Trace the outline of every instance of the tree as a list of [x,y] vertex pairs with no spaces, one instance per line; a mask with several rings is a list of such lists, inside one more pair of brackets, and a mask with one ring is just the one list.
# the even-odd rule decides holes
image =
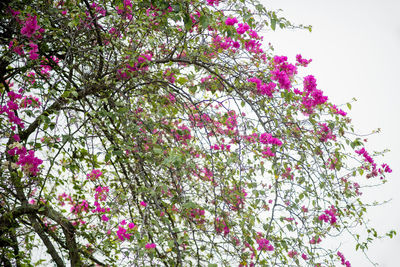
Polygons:
[[[368,233],[366,240],[354,234],[356,249],[366,250],[379,233],[365,224],[366,206],[360,199],[361,187],[381,184],[391,170],[387,164],[379,164],[364,147],[366,141],[355,135],[347,114],[330,102],[317,85],[314,76],[298,77],[298,68],[306,67],[311,61],[298,56],[293,64],[284,56],[274,56],[272,47],[262,47],[261,28],[296,27],[255,1],[225,1],[109,0],[24,1],[9,1],[1,6],[0,116],[1,146],[1,213],[0,222],[1,264],[17,266],[54,263],[58,266],[116,265],[129,266],[228,266],[351,265],[340,251],[326,248],[323,241],[362,225]],[[37,256],[36,252],[44,247],[48,256]]]

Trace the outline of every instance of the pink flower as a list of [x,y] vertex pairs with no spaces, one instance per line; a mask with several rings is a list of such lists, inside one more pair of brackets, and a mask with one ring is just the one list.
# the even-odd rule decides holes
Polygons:
[[156,244],[154,243],[147,243],[145,246],[145,248],[149,250],[152,249],[156,248]]
[[237,32],[239,35],[243,34],[248,30],[250,29],[249,25],[245,23],[244,24],[240,23],[241,24],[238,24]]
[[298,255],[297,251],[291,250],[293,251],[289,251],[288,254],[288,256],[291,258],[296,257],[294,256]]
[[268,251],[273,251],[274,249],[274,247],[268,242],[270,241],[264,238],[261,238],[257,240],[257,242],[259,246],[257,249],[257,250]]
[[126,229],[120,226],[118,226],[118,228],[117,235],[120,240],[123,241],[126,239],[129,240],[131,236],[131,234],[127,233],[126,234],[127,230]]
[[86,180],[87,179],[88,179],[93,181],[97,179],[102,175],[104,174],[99,170],[95,169],[94,168],[90,174],[87,174]]
[[230,25],[232,26],[238,22],[239,21],[235,18],[232,18],[228,17],[225,22],[226,25]]
[[305,213],[308,212],[308,208],[307,208],[303,205],[301,209],[303,210],[301,211]]
[[103,214],[101,218],[101,220],[105,221],[105,222],[109,221],[109,218],[105,215]]
[[296,56],[296,61],[297,61],[296,65],[300,65],[306,67],[307,67],[307,66],[312,60],[313,59],[306,60],[308,59],[303,59],[301,55],[299,54],[297,55]]
[[218,6],[219,2],[219,0],[207,0],[208,5],[213,6]]
[[20,138],[18,134],[14,134],[16,135],[13,135],[13,139],[17,142],[21,141],[20,140]]
[[233,43],[233,47],[236,48],[240,48],[240,43],[236,41],[234,42]]
[[36,16],[34,16],[28,15],[28,16],[25,21],[25,23],[21,30],[21,34],[29,38],[33,37],[32,36],[40,27],[38,26]]
[[133,229],[135,226],[135,224],[133,223],[129,223],[128,226],[129,229]]
[[148,206],[147,205],[147,203],[143,201],[139,203],[141,204],[140,205],[144,207]]
[[38,59],[39,55],[38,53],[37,55],[38,49],[38,45],[32,42],[30,42],[29,45],[32,48],[29,52],[29,56],[30,54],[29,58],[32,60],[34,60]]

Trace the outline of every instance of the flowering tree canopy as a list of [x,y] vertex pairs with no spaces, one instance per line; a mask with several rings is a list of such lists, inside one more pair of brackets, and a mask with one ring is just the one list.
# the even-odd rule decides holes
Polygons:
[[0,17],[0,161],[0,261],[3,266],[30,266],[53,263],[57,266],[324,266],[350,265],[345,252],[325,246],[331,239],[362,225],[368,234],[365,238],[353,233],[355,248],[364,250],[379,235],[365,223],[366,205],[360,199],[363,186],[380,185],[391,170],[363,146],[365,142],[355,134],[346,112],[329,102],[312,75],[301,77],[297,72],[312,62],[299,55],[291,62],[286,56],[274,55],[272,47],[266,46],[260,33],[262,29],[294,27],[286,20],[267,10],[255,0],[99,0],[21,1],[2,2]]

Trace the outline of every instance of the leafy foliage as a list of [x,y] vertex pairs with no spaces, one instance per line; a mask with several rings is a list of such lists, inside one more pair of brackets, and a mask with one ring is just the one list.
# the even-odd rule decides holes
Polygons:
[[[379,235],[364,223],[366,207],[360,200],[361,187],[380,183],[391,170],[387,164],[378,165],[362,145],[366,142],[355,136],[347,114],[328,101],[312,76],[298,77],[297,71],[311,62],[298,55],[294,64],[285,57],[272,55],[272,47],[262,47],[261,28],[296,27],[255,1],[228,1],[103,0],[95,2],[77,0],[54,2],[38,1],[11,1],[1,10],[0,113],[1,150],[1,263],[30,266],[44,264],[51,259],[57,266],[111,265],[134,266],[269,266],[350,264],[341,253],[324,247],[322,241],[362,224],[370,233],[366,242],[355,235],[356,247],[364,249]],[[44,246],[49,254],[39,259],[35,252]]]

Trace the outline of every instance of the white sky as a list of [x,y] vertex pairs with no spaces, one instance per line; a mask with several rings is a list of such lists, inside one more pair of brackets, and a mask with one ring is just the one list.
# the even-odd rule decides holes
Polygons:
[[[367,133],[378,128],[382,130],[380,134],[368,137],[367,149],[370,151],[388,148],[392,151],[377,161],[389,163],[393,171],[385,185],[363,193],[366,199],[380,201],[392,199],[390,203],[368,211],[372,226],[382,233],[392,229],[396,230],[399,235],[392,239],[377,240],[368,252],[369,257],[380,266],[395,267],[400,266],[398,258],[400,251],[400,165],[400,86],[398,82],[400,74],[400,0],[337,0],[333,1],[319,0],[261,0],[268,9],[284,9],[280,14],[296,24],[313,25],[312,34],[305,30],[279,30],[264,34],[264,42],[271,42],[277,55],[285,55],[294,62],[296,54],[301,53],[304,58],[310,58],[314,60],[306,70],[308,74],[313,74],[317,80],[318,88],[324,91],[331,101],[336,104],[345,104],[355,97],[359,101],[352,103],[353,108],[348,114],[352,119],[358,133]],[[338,241],[344,244],[342,251],[353,267],[362,266],[372,266],[361,253],[355,251],[354,247],[347,246],[345,238],[339,238]]]

